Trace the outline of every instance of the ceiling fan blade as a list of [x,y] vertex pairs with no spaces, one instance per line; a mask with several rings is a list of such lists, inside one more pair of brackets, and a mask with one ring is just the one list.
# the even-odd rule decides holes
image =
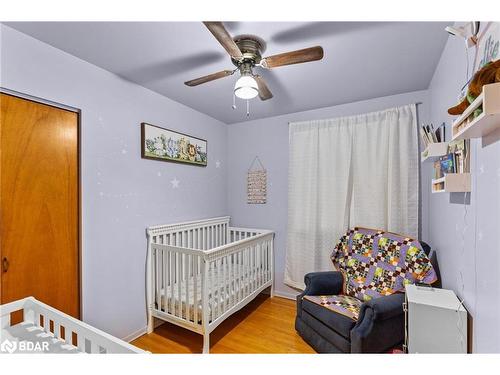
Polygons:
[[281,66],[289,65],[313,61],[320,60],[324,57],[323,47],[319,46],[298,50],[275,55],[263,58],[260,63],[263,67],[268,68],[273,68]]
[[230,56],[239,61],[243,56],[239,48],[225,28],[222,22],[203,22],[204,24],[218,41],[224,48],[228,52]]
[[188,81],[185,82],[185,85],[190,86],[190,87],[199,85],[208,82],[228,76],[232,75],[235,72],[231,70],[225,70],[205,76],[201,77]]
[[263,78],[259,75],[254,75],[254,79],[256,80],[258,86],[259,96],[262,101],[270,99],[274,96],[273,95],[269,89]]

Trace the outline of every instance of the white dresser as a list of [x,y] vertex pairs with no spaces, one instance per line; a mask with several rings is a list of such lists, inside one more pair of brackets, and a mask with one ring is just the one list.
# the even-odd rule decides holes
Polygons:
[[450,290],[411,285],[406,285],[405,318],[405,348],[408,353],[467,353],[467,311],[461,304],[454,292]]

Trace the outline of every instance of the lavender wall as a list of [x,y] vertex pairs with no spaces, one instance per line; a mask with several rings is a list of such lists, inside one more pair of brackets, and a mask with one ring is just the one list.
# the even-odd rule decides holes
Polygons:
[[[13,90],[61,103],[81,109],[81,132],[83,247],[82,251],[83,263],[83,320],[118,337],[130,337],[140,332],[146,324],[144,288],[146,243],[145,228],[150,225],[224,215],[227,213],[226,188],[227,125],[153,92],[124,80],[106,71],[5,26],[0,25],[1,39],[1,86]],[[140,159],[140,125],[142,121],[182,131],[208,140],[209,164],[207,168]],[[180,181],[179,188],[174,189],[170,181],[175,178]],[[215,161],[221,162],[218,169]]]
[[[443,287],[453,289],[464,302],[473,319],[473,352],[500,352],[500,275],[500,242],[497,237],[500,232],[500,131],[486,138],[471,140],[471,157],[472,191],[467,197],[460,193],[448,194],[426,194],[430,198],[427,202],[429,217],[429,241],[437,250],[438,258],[441,268]],[[463,40],[451,36],[447,43],[429,88],[429,93],[431,106],[430,119],[434,124],[447,123],[447,139],[450,139],[452,117],[447,114],[447,108],[455,104],[466,75],[466,64]],[[432,172],[430,165],[425,168],[429,176]],[[424,187],[430,192],[430,184]],[[471,49],[470,56],[475,55]]]
[[[426,121],[428,117],[428,98],[426,90],[385,97],[343,105],[291,114],[229,125],[228,138],[228,197],[228,209],[234,223],[239,226],[266,228],[276,230],[275,245],[275,274],[276,282],[275,286],[277,294],[289,297],[294,297],[298,293],[283,283],[284,274],[287,225],[288,175],[288,122],[330,118],[364,113],[412,103],[421,102],[418,111],[420,121]],[[246,172],[256,154],[261,159],[268,172],[268,200],[266,205],[247,205],[246,200]],[[428,229],[426,225],[428,213],[424,209],[422,215],[424,219],[422,229],[423,239],[427,238]],[[423,175],[422,184],[429,185],[431,181]],[[426,189],[423,193],[428,194],[430,190]],[[426,202],[429,197],[423,197]]]

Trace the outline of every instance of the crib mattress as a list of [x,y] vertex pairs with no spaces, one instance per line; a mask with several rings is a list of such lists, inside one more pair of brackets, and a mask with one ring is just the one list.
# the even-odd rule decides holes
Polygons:
[[[27,322],[23,322],[18,324],[2,329],[1,334],[2,342],[9,340],[9,346],[14,353],[32,354],[33,353],[69,353],[67,354],[81,353],[76,347],[56,338],[50,333],[45,332],[42,328],[32,323]],[[9,348],[5,347],[5,351],[9,352]],[[24,347],[26,349],[20,349]]]
[[[256,268],[250,269],[241,265],[230,265],[226,271],[226,276],[224,281],[224,274],[221,268],[210,269],[208,274],[209,296],[208,306],[209,308],[209,319],[212,320],[213,312],[219,317],[218,307],[225,303],[227,307],[232,299],[236,301],[237,297],[243,295],[245,291],[252,291],[248,285],[258,280],[258,273]],[[174,282],[173,289],[173,295],[171,286],[166,288],[166,294],[163,288],[161,291],[161,297],[162,310],[179,317],[179,306],[181,310],[182,318],[186,319],[188,305],[189,307],[189,320],[194,321],[195,306],[197,310],[197,322],[201,322],[202,317],[201,280],[199,276],[196,281],[197,287],[197,291],[196,302],[194,299],[194,279],[192,276],[188,283],[182,282],[180,294],[182,298],[179,299],[179,285]],[[188,284],[189,298],[186,305],[186,284]],[[214,292],[210,290],[214,280],[217,286]]]

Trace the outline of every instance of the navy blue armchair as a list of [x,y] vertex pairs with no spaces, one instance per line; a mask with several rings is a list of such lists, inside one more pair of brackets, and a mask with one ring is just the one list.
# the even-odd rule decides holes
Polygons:
[[[404,313],[403,309],[404,293],[398,293],[370,300],[362,304],[356,321],[321,306],[304,298],[308,295],[337,295],[342,292],[343,282],[342,273],[335,271],[328,272],[316,272],[305,275],[305,290],[297,298],[297,312],[295,327],[300,336],[319,353],[383,353],[403,343],[404,337]],[[438,271],[435,253],[429,257],[437,273]],[[426,244],[421,242],[427,255],[430,253],[430,247]]]

